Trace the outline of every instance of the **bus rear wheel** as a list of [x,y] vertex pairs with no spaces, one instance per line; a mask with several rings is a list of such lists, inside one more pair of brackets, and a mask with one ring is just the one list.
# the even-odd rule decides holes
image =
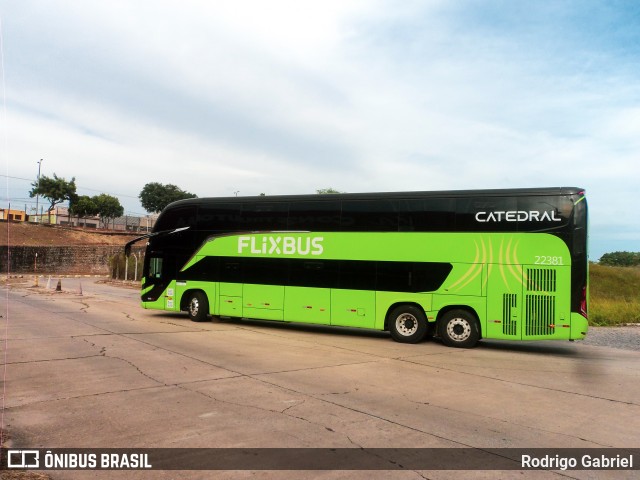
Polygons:
[[395,308],[390,312],[388,325],[392,338],[396,341],[403,343],[417,343],[421,341],[427,333],[428,328],[426,316],[420,308],[412,305],[402,305]]
[[209,307],[207,298],[205,294],[201,292],[196,291],[191,293],[188,298],[187,308],[187,312],[191,320],[197,322],[201,322],[207,319]]
[[446,312],[438,323],[439,331],[439,335],[445,345],[452,347],[463,348],[471,348],[475,346],[479,340],[480,336],[478,322],[475,316],[466,310],[459,309]]

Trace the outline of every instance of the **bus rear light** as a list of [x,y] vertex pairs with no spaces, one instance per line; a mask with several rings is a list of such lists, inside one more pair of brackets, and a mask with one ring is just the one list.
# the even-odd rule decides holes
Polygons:
[[587,289],[585,285],[582,289],[581,295],[580,306],[580,311],[579,313],[584,317],[588,319],[587,304]]

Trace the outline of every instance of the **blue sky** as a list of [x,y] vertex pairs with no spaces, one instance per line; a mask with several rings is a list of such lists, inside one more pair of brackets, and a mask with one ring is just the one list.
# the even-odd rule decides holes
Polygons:
[[312,193],[329,186],[346,192],[571,186],[586,188],[590,205],[592,259],[615,250],[640,251],[640,214],[633,203],[640,181],[640,4],[634,1],[335,1],[311,2],[289,1],[61,1],[1,0],[4,89],[0,172],[7,180],[0,194],[1,206],[33,207],[27,193],[42,157],[42,174],[76,178],[79,194],[109,193],[118,196],[128,213],[145,213],[136,198],[146,182],[172,183],[199,196]]

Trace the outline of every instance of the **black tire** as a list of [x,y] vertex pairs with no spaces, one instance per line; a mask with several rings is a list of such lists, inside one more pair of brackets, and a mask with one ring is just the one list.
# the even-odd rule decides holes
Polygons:
[[424,339],[428,330],[428,324],[426,316],[420,308],[412,305],[400,305],[391,311],[388,318],[388,327],[392,337],[395,341],[403,343],[417,343]]
[[188,298],[187,307],[187,312],[191,320],[195,322],[201,322],[206,320],[208,316],[209,311],[209,307],[208,300],[206,296],[203,292],[196,291],[191,293]]
[[479,324],[475,315],[466,310],[460,309],[448,311],[438,322],[439,335],[445,345],[458,348],[472,348],[476,345],[480,338]]

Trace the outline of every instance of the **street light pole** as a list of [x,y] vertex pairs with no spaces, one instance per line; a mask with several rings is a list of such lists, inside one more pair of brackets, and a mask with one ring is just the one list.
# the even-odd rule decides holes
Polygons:
[[[38,163],[38,170],[37,183],[36,188],[39,188],[40,176],[41,168],[41,164],[43,160],[44,159],[40,159],[37,163]],[[38,211],[39,195],[37,192],[36,197],[36,217],[37,219]],[[41,220],[37,223],[41,223]]]

